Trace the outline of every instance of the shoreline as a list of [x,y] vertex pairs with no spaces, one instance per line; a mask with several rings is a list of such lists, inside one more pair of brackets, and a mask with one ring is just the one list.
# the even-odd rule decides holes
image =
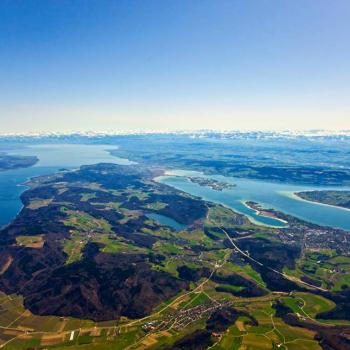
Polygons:
[[279,192],[286,196],[290,198],[295,200],[304,202],[308,203],[313,204],[329,207],[342,210],[349,212],[350,212],[350,209],[341,206],[333,205],[305,199],[299,196],[298,193],[301,192],[313,192],[313,190],[309,190],[311,191],[285,191]]
[[[280,208],[276,208],[275,210],[287,214],[316,225],[331,227],[335,229],[341,229],[350,232],[348,225],[348,218],[349,210],[345,208],[337,206],[333,206],[325,204],[304,200],[293,193],[298,192],[302,192],[308,190],[314,190],[306,187],[300,188],[291,186],[290,188],[272,188],[276,195],[285,203],[284,210]],[[259,213],[262,220],[270,217],[263,215],[257,211],[253,214],[242,213],[242,209],[233,208],[231,205],[225,205],[234,210],[234,211],[247,216],[251,222],[262,226],[281,227],[288,225],[283,218],[271,218],[277,220],[275,225],[271,224],[267,225],[259,220]],[[171,168],[169,168],[165,170],[163,177],[164,181],[167,177],[180,178],[185,178],[189,176],[200,174],[202,173]],[[234,198],[234,200],[238,200],[243,205],[250,210],[254,210],[252,208],[248,208],[244,203],[247,197],[243,192]],[[312,212],[312,205],[315,211],[320,210],[325,213],[324,217],[319,215],[315,217]],[[294,204],[292,203],[297,209],[295,210],[289,210],[288,204],[288,200],[293,200]],[[299,208],[303,206],[303,204],[309,213],[305,215]],[[269,201],[267,201],[266,208],[270,208],[274,209],[274,205],[271,203],[269,207]],[[332,219],[333,213],[343,221]],[[249,200],[254,199],[254,196],[248,196]],[[258,196],[256,202],[260,203]],[[254,216],[257,215],[255,221],[252,216]],[[320,190],[324,188],[319,187],[316,189]],[[326,218],[328,214],[331,219]],[[239,182],[236,186],[240,186]]]
[[[29,169],[39,169],[35,175],[30,175],[25,177],[23,181],[15,184],[14,186],[22,188],[17,199],[20,204],[20,208],[10,220],[9,222],[0,225],[0,230],[4,229],[14,221],[22,211],[24,206],[21,200],[21,195],[27,190],[31,188],[28,184],[36,178],[43,176],[50,176],[59,173],[62,167],[66,168],[65,171],[75,171],[79,170],[81,166],[86,165],[90,165],[97,164],[94,158],[92,163],[77,165],[46,165],[41,164],[40,156],[36,155],[35,156],[38,160],[34,165],[26,167],[21,167],[13,169],[9,169],[5,171],[0,171],[0,173],[13,172]],[[104,152],[112,158],[108,162],[115,164],[121,164],[117,162],[121,160],[126,161],[124,165],[132,165],[136,162],[129,161],[129,159],[116,156],[112,155],[110,152],[114,150],[119,148],[119,146],[109,145],[94,145],[79,143],[76,144],[72,143],[61,143],[56,144],[43,144],[29,145],[25,148],[33,148],[31,149],[47,147],[52,148],[58,147],[60,148],[64,147],[81,146],[94,147],[98,146]],[[16,154],[22,155],[18,152],[8,152],[9,155]],[[46,169],[44,173],[40,173],[40,169]]]
[[[249,205],[247,200],[242,200],[241,203],[251,210],[255,211],[256,215],[263,217],[270,218],[281,222],[287,225],[288,227],[288,221],[285,220],[277,217],[275,216],[264,215],[262,212],[264,209],[264,208],[261,209],[263,210],[260,210]],[[271,226],[273,227],[281,228],[279,226]],[[266,210],[268,210],[269,209],[265,209]],[[272,225],[268,225],[270,226]]]
[[[264,215],[259,215],[262,217],[268,218],[281,222],[287,226],[278,226],[264,223],[255,219],[255,218],[248,214],[242,212],[226,204],[222,203],[219,201],[214,201],[206,198],[202,196],[198,196],[204,201],[214,203],[220,205],[229,209],[236,213],[244,216],[247,217],[250,222],[255,225],[260,226],[274,228],[284,228],[288,226],[288,222],[282,219],[271,217]],[[172,170],[165,170],[164,175],[153,178],[154,181],[165,184],[161,181],[168,177],[176,177],[187,178],[187,176],[183,175],[178,175],[173,173]],[[254,210],[257,214],[257,210],[246,205],[244,199],[240,202],[248,208]],[[174,188],[178,190],[179,190],[179,189],[175,186],[167,184],[164,185],[166,185]],[[190,193],[182,190],[179,191],[182,191],[188,193]]]

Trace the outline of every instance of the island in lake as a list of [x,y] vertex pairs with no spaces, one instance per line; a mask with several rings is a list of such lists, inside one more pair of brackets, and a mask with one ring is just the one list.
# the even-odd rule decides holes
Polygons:
[[211,179],[200,177],[188,177],[188,179],[192,182],[204,187],[208,187],[214,190],[218,191],[222,191],[225,189],[232,189],[237,186],[236,185]]
[[306,200],[330,205],[337,206],[345,208],[350,209],[350,191],[345,191],[325,190],[320,191],[307,191],[294,193],[299,197]]
[[24,156],[10,155],[0,154],[0,171],[12,170],[15,169],[29,167],[35,165],[38,161],[39,159],[35,156]]

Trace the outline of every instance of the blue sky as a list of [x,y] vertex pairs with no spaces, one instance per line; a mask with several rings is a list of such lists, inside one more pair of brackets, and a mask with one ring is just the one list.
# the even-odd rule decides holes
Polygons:
[[213,128],[218,129],[308,129],[313,128],[350,129],[350,2],[346,0],[239,0],[151,0],[120,1],[88,0],[1,0],[0,5],[0,121],[2,132],[93,130],[161,130]]

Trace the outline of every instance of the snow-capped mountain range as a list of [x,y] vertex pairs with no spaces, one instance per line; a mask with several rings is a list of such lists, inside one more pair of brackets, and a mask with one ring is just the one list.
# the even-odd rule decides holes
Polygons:
[[329,130],[306,130],[260,131],[253,130],[249,131],[231,130],[170,130],[166,131],[162,130],[151,130],[141,131],[137,130],[123,131],[114,130],[100,131],[81,131],[61,132],[57,131],[37,132],[28,132],[0,133],[0,138],[18,138],[16,137],[32,138],[63,137],[76,136],[92,138],[97,137],[113,136],[132,135],[141,135],[160,134],[187,135],[194,138],[217,136],[221,136],[224,138],[231,137],[244,136],[268,138],[279,137],[330,137],[339,136],[350,137],[350,130],[341,130],[337,131]]

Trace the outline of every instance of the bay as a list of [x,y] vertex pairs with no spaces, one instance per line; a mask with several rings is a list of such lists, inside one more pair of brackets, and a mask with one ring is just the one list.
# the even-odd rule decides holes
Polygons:
[[[157,181],[174,187],[178,189],[200,198],[227,206],[240,213],[247,215],[252,222],[263,225],[281,227],[285,226],[284,222],[277,220],[273,218],[260,215],[254,210],[245,205],[245,202],[250,201],[259,203],[262,207],[275,209],[313,223],[325,226],[350,230],[350,210],[343,208],[330,206],[299,199],[293,193],[301,191],[312,190],[323,190],[334,189],[334,187],[304,186],[291,184],[262,181],[222,176],[220,175],[206,175],[197,171],[176,170],[168,171],[166,176],[158,177]],[[205,186],[201,186],[188,180],[188,177],[203,177],[236,185],[234,188],[217,191]],[[349,187],[336,187],[337,190],[349,190]]]
[[117,147],[108,145],[59,144],[49,144],[47,145],[38,145],[12,150],[9,154],[33,156],[37,156],[40,160],[33,167],[23,168],[0,172],[0,226],[6,225],[15,217],[22,207],[20,196],[27,187],[23,184],[32,177],[51,174],[63,169],[71,170],[78,168],[83,165],[89,165],[99,163],[114,163],[124,165],[135,164],[127,159],[111,156],[108,151]]

